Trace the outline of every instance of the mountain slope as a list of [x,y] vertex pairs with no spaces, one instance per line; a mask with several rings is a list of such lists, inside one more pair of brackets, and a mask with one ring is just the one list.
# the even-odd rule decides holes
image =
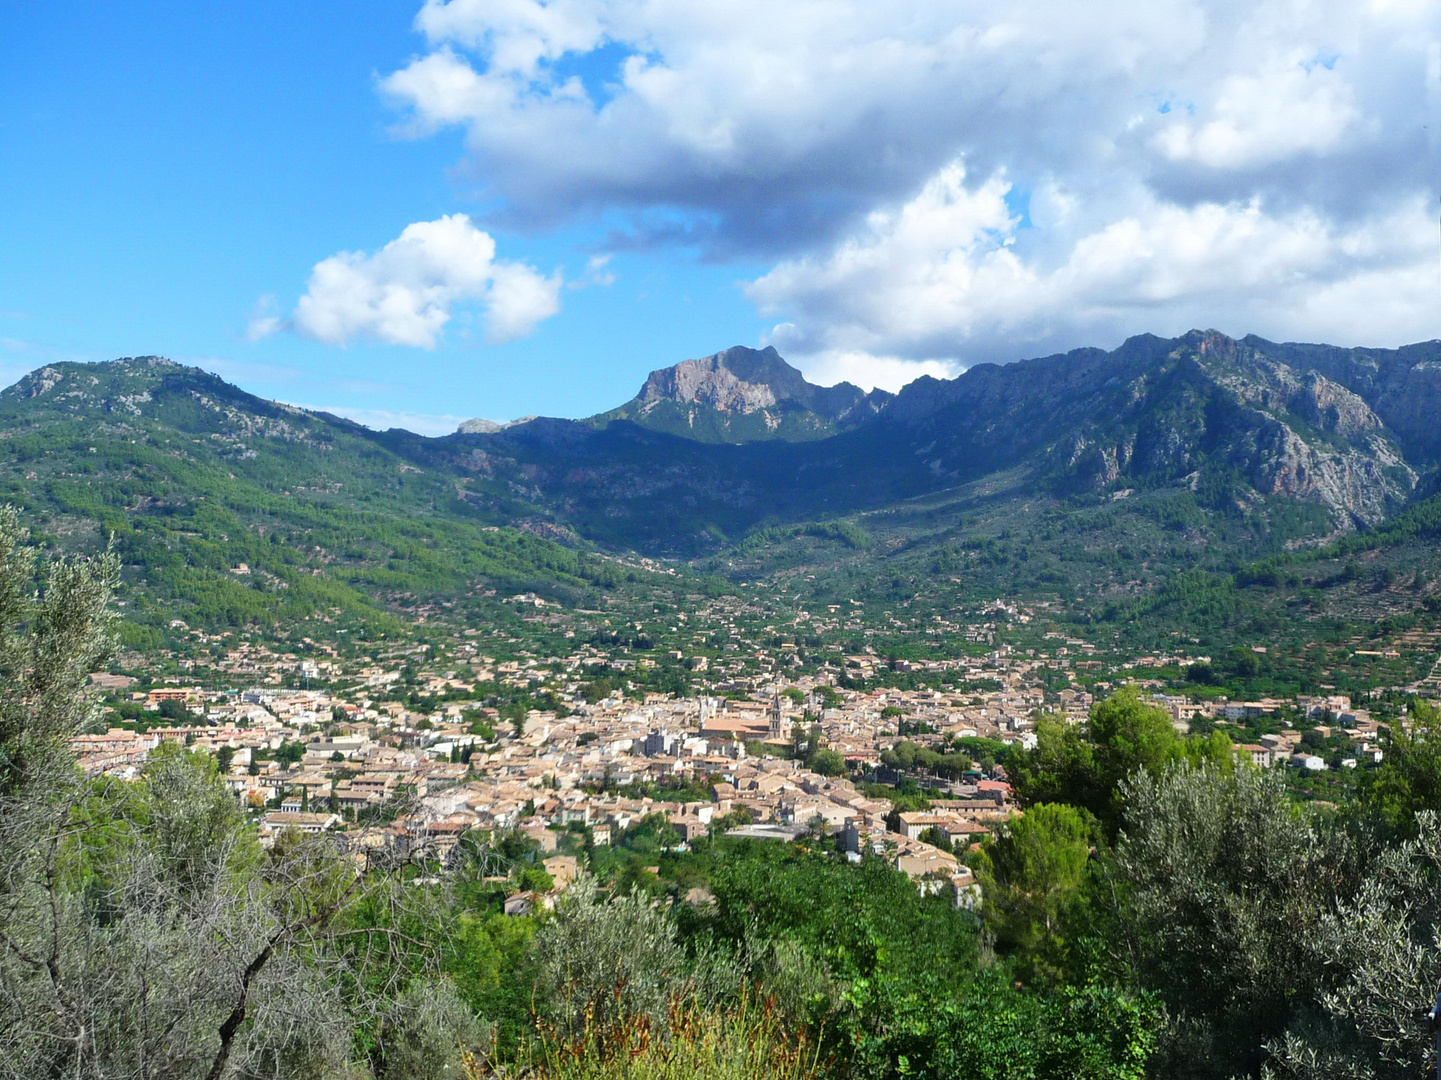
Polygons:
[[454,436],[412,450],[441,466],[520,492],[581,533],[603,542],[683,555],[703,551],[757,526],[873,510],[969,483],[998,472],[1020,470],[1030,490],[1062,495],[1138,488],[1185,488],[1207,506],[1224,508],[1277,499],[1320,507],[1339,530],[1373,524],[1405,504],[1416,485],[1418,469],[1407,462],[1396,435],[1357,393],[1321,373],[1291,366],[1259,347],[1212,332],[1194,332],[1176,340],[1136,337],[1110,353],[1092,349],[1007,365],[978,365],[953,380],[918,379],[873,415],[825,438],[716,445],[616,417],[601,427],[563,421],[533,422],[490,435]]
[[1193,489],[1235,488],[1237,494],[1276,495],[1319,503],[1336,515],[1338,525],[1375,523],[1405,503],[1416,483],[1416,471],[1407,464],[1396,438],[1360,395],[1314,371],[1288,366],[1254,345],[1213,332],[1193,332],[1179,339],[1133,338],[1111,353],[1089,350],[1004,366],[981,365],[948,382],[922,379],[905,388],[883,419],[920,446],[936,471],[964,481],[982,470],[1028,464],[1044,482],[1070,490],[1098,490],[1119,485],[1151,486],[1184,483]]
[[1274,343],[1251,335],[1240,342],[1297,369],[1314,371],[1349,388],[1364,399],[1393,433],[1409,459],[1418,466],[1432,467],[1441,462],[1441,427],[1435,422],[1437,402],[1441,400],[1441,341],[1435,340],[1393,349],[1343,348],[1321,344]]
[[589,555],[496,523],[526,520],[529,504],[503,491],[492,494],[497,517],[487,517],[458,495],[454,478],[383,445],[373,433],[351,422],[256,398],[203,371],[149,356],[100,364],[57,364],[36,371],[0,394],[0,497],[23,508],[29,522],[57,547],[94,550],[111,538],[126,568],[128,632],[134,642],[176,618],[204,627],[311,622],[316,635],[359,624],[393,629],[395,610],[436,595],[459,597],[492,589],[531,589],[574,597],[593,585],[616,582],[616,568]]
[[[134,588],[133,623],[162,627],[173,617],[219,626],[278,620],[381,620],[428,597],[477,596],[493,589],[531,589],[574,598],[627,576],[586,546],[689,558],[726,552],[750,533],[773,566],[787,562],[786,544],[859,560],[871,533],[880,541],[868,560],[938,545],[937,565],[971,565],[952,548],[970,543],[979,522],[999,538],[1014,513],[1045,511],[1017,582],[1070,581],[1093,588],[1125,569],[1115,552],[1128,543],[1153,575],[1196,559],[1254,558],[1383,521],[1428,487],[1417,476],[1437,461],[1423,416],[1441,406],[1431,366],[1441,345],[1386,352],[1290,346],[1195,331],[1178,339],[1137,336],[1112,352],[1090,349],[1003,366],[979,365],[953,380],[918,379],[895,397],[811,386],[772,351],[732,350],[657,373],[629,406],[590,421],[535,419],[433,439],[398,430],[378,433],[338,418],[261,400],[201,371],[154,358],[44,367],[0,394],[0,486],[58,546],[93,549],[113,534]],[[1077,508],[1113,504],[1082,545],[1064,524]],[[698,410],[678,434],[656,419],[664,405]],[[724,555],[714,567],[752,576],[746,560]],[[1082,575],[1056,560],[1095,564]]]

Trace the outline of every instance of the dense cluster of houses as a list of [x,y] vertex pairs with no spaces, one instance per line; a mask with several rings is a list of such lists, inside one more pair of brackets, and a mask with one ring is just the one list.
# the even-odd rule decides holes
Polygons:
[[[885,662],[869,651],[844,658],[845,669],[792,677],[723,659],[693,658],[689,669],[705,677],[701,697],[626,694],[625,673],[653,661],[618,657],[586,644],[567,657],[492,659],[468,636],[450,653],[466,662],[456,671],[427,661],[424,646],[348,664],[332,651],[326,660],[300,660],[242,644],[224,656],[228,676],[258,680],[241,691],[178,685],[133,692],[132,703],[157,712],[156,723],[119,725],[74,739],[74,748],[87,774],[134,778],[160,743],[172,741],[215,755],[236,798],[255,810],[264,837],[286,830],[349,832],[399,848],[421,844],[443,861],[470,831],[523,830],[553,858],[556,831],[581,827],[596,846],[610,844],[641,820],[662,818],[682,845],[722,827],[755,835],[790,836],[818,828],[835,835],[851,857],[877,852],[930,888],[949,888],[962,901],[974,892],[970,873],[957,856],[1016,813],[1002,769],[941,778],[914,774],[931,798],[928,810],[897,813],[891,800],[870,797],[848,776],[885,775],[881,756],[903,739],[944,752],[977,737],[1025,747],[1034,746],[1036,717],[1043,708],[1079,724],[1089,716],[1093,693],[1078,685],[1048,692],[1040,675],[1085,664],[1095,650],[1085,642],[1048,633],[1048,653],[1000,646],[986,654],[924,664],[945,672],[939,688],[861,692],[839,689],[838,673],[864,678]],[[1380,757],[1376,721],[1344,697],[1198,703],[1156,687],[1152,697],[1183,731],[1200,718],[1235,726],[1289,708],[1319,723],[1322,736],[1345,732],[1360,756]],[[568,707],[508,721],[464,696],[484,680],[517,687],[555,686]],[[1265,768],[1288,762],[1307,770],[1327,767],[1298,730],[1284,730],[1235,745],[1238,756]],[[844,776],[823,776],[789,757],[796,738],[818,726],[824,746],[845,760]],[[416,712],[391,692],[407,663],[414,688],[443,704]],[[586,701],[587,669],[601,663],[617,684],[608,698]],[[328,689],[283,688],[277,671],[325,679]],[[130,679],[97,673],[97,691],[123,694]],[[167,701],[182,705],[194,723],[160,723]],[[1145,657],[1146,663],[1199,661],[1207,658]],[[987,622],[976,641],[990,642],[994,627]],[[669,801],[663,794],[679,788],[690,796]]]

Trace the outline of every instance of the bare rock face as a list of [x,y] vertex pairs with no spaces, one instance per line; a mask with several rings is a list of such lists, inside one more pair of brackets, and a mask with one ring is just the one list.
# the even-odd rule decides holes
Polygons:
[[1320,503],[1333,512],[1342,528],[1355,523],[1374,525],[1396,509],[1414,490],[1418,478],[1381,420],[1360,395],[1314,370],[1299,370],[1269,356],[1248,342],[1237,342],[1212,333],[1201,342],[1197,352],[1219,388],[1230,393],[1242,408],[1239,436],[1230,447],[1232,461],[1243,469],[1257,492]]
[[845,381],[827,388],[811,384],[772,347],[760,350],[737,346],[704,358],[684,361],[672,367],[652,372],[636,400],[644,404],[663,401],[703,405],[728,412],[751,413],[789,401],[829,421],[839,420],[869,401],[876,412],[892,396],[882,391],[869,394]]
[[481,418],[473,418],[462,421],[456,431],[461,434],[491,434],[503,430],[506,425],[492,420]]
[[1435,421],[1441,404],[1441,341],[1422,342],[1395,349],[1344,348],[1319,344],[1289,343],[1280,344],[1249,336],[1240,342],[1299,371],[1313,371],[1361,396],[1393,435],[1412,464],[1433,465],[1441,460],[1441,425]]
[[728,350],[708,358],[688,360],[669,368],[652,372],[638,398],[647,412],[663,401],[705,405],[726,412],[752,413],[777,404],[776,390],[765,382],[747,382],[736,374],[726,362],[727,355],[739,350]]
[[1366,440],[1361,446],[1342,449],[1308,442],[1283,424],[1277,424],[1274,446],[1257,461],[1250,477],[1253,484],[1261,493],[1319,502],[1344,520],[1373,525],[1387,517],[1410,493],[1418,478],[1386,439],[1378,437]]
[[1197,485],[1207,479],[1212,493],[1239,481],[1258,495],[1298,499],[1326,506],[1340,529],[1379,522],[1411,497],[1418,476],[1404,456],[1396,435],[1360,394],[1324,372],[1287,362],[1252,340],[1238,341],[1214,331],[1195,331],[1171,341],[1143,334],[1110,353],[1088,350],[1001,366],[977,365],[955,380],[920,379],[905,388],[881,419],[896,437],[912,440],[935,476],[958,482],[988,471],[1027,466],[1041,482],[1066,490],[1106,491],[1133,486]]

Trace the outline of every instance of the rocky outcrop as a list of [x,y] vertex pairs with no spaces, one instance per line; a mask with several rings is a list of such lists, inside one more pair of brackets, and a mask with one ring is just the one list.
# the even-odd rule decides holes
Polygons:
[[792,441],[820,438],[862,423],[883,411],[893,395],[878,390],[867,393],[847,382],[824,388],[810,383],[772,347],[760,350],[737,346],[707,357],[689,360],[651,373],[635,399],[620,408],[594,418],[594,424],[626,419],[652,429],[685,435],[704,441],[748,442],[775,439]]
[[1435,421],[1441,405],[1441,340],[1423,342],[1394,349],[1343,348],[1320,344],[1276,343],[1254,336],[1241,339],[1243,345],[1299,371],[1315,372],[1361,397],[1390,431],[1410,462],[1419,468],[1441,464],[1441,425]]
[[979,365],[953,380],[920,379],[905,388],[881,419],[900,438],[909,438],[930,471],[958,482],[1001,469],[1030,466],[1040,482],[1071,491],[1182,484],[1196,488],[1209,476],[1219,481],[1205,490],[1229,490],[1235,479],[1250,485],[1257,494],[1313,501],[1330,509],[1339,527],[1378,522],[1409,498],[1417,480],[1393,433],[1360,394],[1319,372],[1285,364],[1249,341],[1239,342],[1215,331],[1196,331],[1172,341],[1143,334],[1109,353],[1091,349],[1008,365]]

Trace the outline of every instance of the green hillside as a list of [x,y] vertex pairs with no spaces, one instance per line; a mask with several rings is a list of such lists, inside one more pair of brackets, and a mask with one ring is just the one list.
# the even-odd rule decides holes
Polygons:
[[[720,445],[614,422],[604,427],[542,419],[497,432],[428,439],[402,431],[377,433],[345,420],[258,399],[205,372],[154,358],[44,367],[0,394],[0,497],[20,507],[44,544],[91,551],[112,542],[124,565],[127,642],[155,646],[178,620],[195,628],[292,627],[320,636],[359,626],[390,635],[422,618],[497,618],[499,600],[523,591],[594,609],[603,594],[624,594],[639,605],[750,581],[815,605],[854,601],[878,612],[904,610],[907,627],[1003,596],[1042,604],[1074,633],[1151,649],[1180,639],[1218,650],[1246,637],[1349,633],[1357,621],[1409,618],[1433,597],[1440,576],[1429,500],[1403,508],[1414,477],[1387,430],[1356,396],[1209,336],[1134,341],[1113,357],[1090,351],[1014,369],[989,369],[950,383],[915,384],[876,420],[828,439]],[[1065,399],[1040,431],[1028,417]],[[636,551],[674,558],[649,564]]]
[[201,627],[313,623],[317,635],[355,623],[394,629],[394,611],[430,601],[529,591],[573,601],[598,588],[613,588],[635,573],[597,555],[581,542],[561,544],[508,524],[527,520],[527,503],[503,490],[491,491],[484,510],[461,496],[454,477],[397,453],[357,424],[254,398],[212,375],[152,357],[94,365],[64,364],[40,369],[0,395],[0,498],[19,506],[44,543],[66,549],[94,549],[112,543],[124,566],[128,642],[154,643],[173,618]]

